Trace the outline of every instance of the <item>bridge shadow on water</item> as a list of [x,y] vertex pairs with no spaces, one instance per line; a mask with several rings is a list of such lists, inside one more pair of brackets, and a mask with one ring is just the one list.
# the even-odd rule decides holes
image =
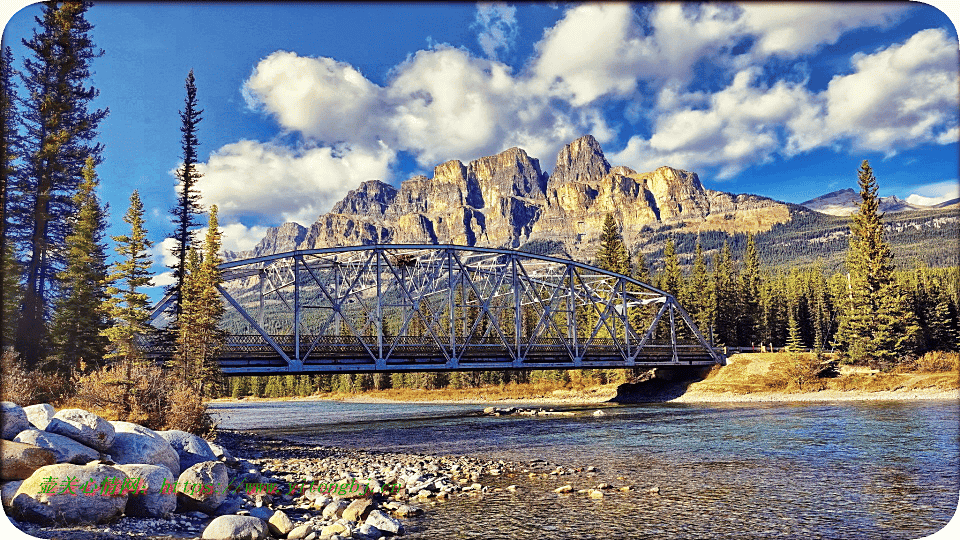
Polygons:
[[692,366],[686,367],[657,368],[645,373],[636,383],[626,383],[617,387],[617,395],[608,402],[625,404],[666,402],[679,397],[685,393],[690,385],[704,379],[710,371],[711,366]]

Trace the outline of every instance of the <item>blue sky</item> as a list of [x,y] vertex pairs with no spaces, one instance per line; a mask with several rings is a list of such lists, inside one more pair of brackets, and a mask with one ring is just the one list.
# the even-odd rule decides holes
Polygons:
[[[172,229],[166,216],[175,199],[173,172],[180,156],[179,118],[186,74],[193,68],[204,118],[199,129],[205,203],[219,205],[227,249],[251,249],[267,227],[293,220],[308,225],[362,181],[377,178],[394,184],[452,158],[467,161],[515,146],[526,149],[549,173],[561,146],[588,132],[598,138],[610,163],[645,171],[665,165],[697,172],[707,188],[798,202],[856,184],[856,170],[863,159],[871,160],[884,195],[942,198],[958,196],[958,44],[955,26],[939,9],[920,3],[834,4],[506,4],[150,3],[101,2],[88,11],[95,41],[106,53],[94,62],[93,84],[102,92],[95,105],[111,109],[100,130],[106,158],[98,171],[114,225],[110,234],[120,234],[130,191],[139,189],[149,214],[147,227],[158,244]],[[29,6],[12,16],[2,35],[19,65],[25,52],[19,39],[30,34],[39,6]]]

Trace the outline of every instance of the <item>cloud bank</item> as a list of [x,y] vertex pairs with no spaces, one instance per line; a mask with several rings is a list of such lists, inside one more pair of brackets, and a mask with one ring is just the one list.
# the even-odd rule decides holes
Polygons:
[[[450,159],[470,160],[518,145],[542,160],[546,170],[563,144],[590,132],[602,143],[621,141],[610,153],[611,161],[645,171],[664,164],[690,169],[711,168],[719,178],[731,178],[750,166],[823,148],[879,151],[889,155],[920,144],[955,144],[957,140],[957,43],[944,30],[930,29],[878,50],[854,54],[823,89],[811,90],[808,78],[794,73],[774,76],[768,66],[813,54],[853,29],[888,27],[909,7],[903,4],[837,5],[795,4],[788,9],[768,4],[660,4],[637,8],[620,2],[571,6],[553,27],[546,29],[519,71],[498,59],[512,51],[518,28],[515,8],[500,4],[480,4],[472,28],[482,55],[444,44],[417,51],[391,70],[383,85],[374,83],[355,67],[332,58],[302,56],[292,51],[275,51],[259,61],[242,87],[248,106],[273,118],[281,129],[302,139],[298,148],[253,141],[238,141],[215,152],[203,167],[202,189],[206,204],[218,203],[226,222],[254,219],[262,224],[278,217],[307,225],[361,181],[376,178],[391,181],[391,167],[402,151],[426,168]],[[711,65],[720,84],[704,84],[703,65]]]

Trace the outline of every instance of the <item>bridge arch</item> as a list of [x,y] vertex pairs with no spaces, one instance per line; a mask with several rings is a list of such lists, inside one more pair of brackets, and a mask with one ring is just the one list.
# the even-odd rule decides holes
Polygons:
[[[722,364],[725,359],[710,346],[692,319],[673,296],[646,283],[573,260],[506,249],[426,244],[383,244],[292,251],[220,264],[224,283],[218,288],[228,307],[223,326],[229,335],[220,363],[225,374],[246,374],[428,370],[616,368]],[[155,308],[151,319],[159,322],[172,299],[168,295]]]

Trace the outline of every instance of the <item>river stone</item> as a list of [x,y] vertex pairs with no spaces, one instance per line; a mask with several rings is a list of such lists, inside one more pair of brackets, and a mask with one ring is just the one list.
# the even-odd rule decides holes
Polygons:
[[325,538],[342,533],[350,532],[350,527],[343,523],[339,522],[335,522],[325,526],[321,529],[320,534],[321,538]]
[[[77,465],[64,463],[45,466],[38,469],[20,485],[15,495],[12,506],[14,516],[27,521],[49,524],[51,516],[53,521],[60,524],[95,524],[108,522],[122,514],[127,502],[128,494],[123,492],[122,483],[129,480],[125,473],[116,467],[100,464]],[[103,487],[108,479],[118,483],[118,489],[108,490]],[[67,479],[77,480],[68,488]]]
[[229,481],[227,468],[223,463],[216,461],[207,461],[192,466],[181,473],[177,481],[178,485],[177,492],[178,507],[187,510],[197,510],[210,514],[214,513],[216,509],[227,498],[226,487]]
[[56,455],[49,450],[34,445],[4,440],[0,440],[0,480],[22,480],[28,478],[39,468],[56,463]]
[[293,530],[293,523],[283,511],[278,510],[268,519],[268,526],[269,530],[274,536],[283,537]]
[[174,476],[166,466],[143,464],[122,464],[116,466],[135,482],[139,480],[136,491],[129,493],[129,497],[125,511],[125,515],[137,517],[164,518],[174,511],[177,505],[177,494],[171,489],[163,489],[165,483],[172,484]]
[[229,461],[234,459],[231,453],[227,449],[220,445],[212,442],[208,442],[207,444],[215,456],[219,459],[223,461]]
[[161,465],[170,470],[174,479],[181,473],[179,455],[165,438],[149,428],[133,423],[121,421],[113,421],[116,434],[114,440],[108,451],[114,462],[121,464],[154,464]]
[[414,506],[405,504],[401,504],[394,510],[394,514],[399,517],[408,517],[415,516],[423,514],[423,510],[421,508]]
[[307,522],[296,527],[291,531],[287,535],[287,540],[301,540],[314,533],[314,529],[311,523]]
[[36,429],[29,429],[22,432],[15,437],[14,441],[33,445],[50,450],[54,455],[57,463],[63,463],[84,464],[101,458],[101,453],[68,437]]
[[12,402],[4,401],[0,403],[0,438],[7,440],[12,440],[18,434],[24,430],[29,429],[31,425],[23,408]]
[[401,534],[402,529],[402,525],[400,521],[386,514],[379,510],[372,510],[366,519],[365,523],[372,526],[385,533],[393,535]]
[[207,441],[195,435],[179,430],[168,430],[155,432],[167,441],[179,457],[179,470],[184,471],[190,467],[199,463],[209,461],[218,461],[217,457],[211,449]]
[[0,501],[2,501],[2,506],[7,507],[11,506],[15,493],[24,480],[15,480],[13,481],[7,481],[0,484]]
[[366,518],[370,511],[375,508],[373,501],[369,498],[365,498],[355,500],[349,504],[347,508],[343,512],[342,517],[347,520],[359,522]]
[[261,507],[253,507],[248,510],[251,516],[261,519],[266,522],[273,515],[273,511],[267,507],[263,506]]
[[115,429],[110,422],[91,412],[81,409],[64,409],[57,412],[45,429],[45,431],[68,437],[87,446],[106,453],[115,438]]
[[54,416],[56,412],[55,408],[51,405],[47,403],[42,403],[23,407],[30,423],[39,430],[44,430]]
[[366,523],[362,523],[359,527],[357,531],[358,535],[371,539],[377,539],[383,536],[381,531],[375,527]]
[[349,506],[349,502],[342,500],[334,500],[327,505],[322,511],[322,517],[329,518],[339,518],[343,516],[343,511]]
[[205,540],[261,540],[267,537],[267,525],[259,518],[248,516],[225,515],[215,518],[204,530],[201,537]]

